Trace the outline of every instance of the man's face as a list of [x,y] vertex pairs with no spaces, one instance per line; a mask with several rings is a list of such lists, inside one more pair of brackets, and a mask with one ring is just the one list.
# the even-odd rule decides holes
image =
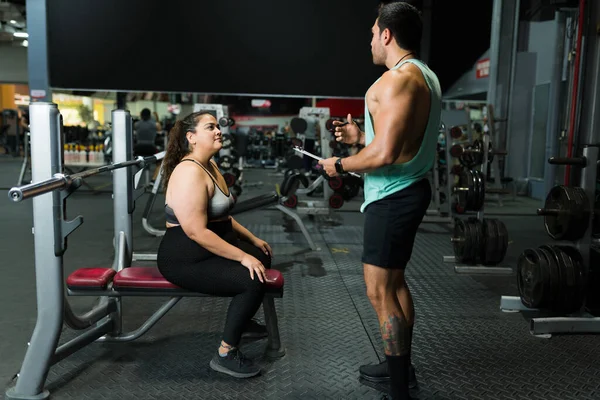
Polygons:
[[371,47],[373,62],[376,65],[384,65],[386,60],[386,54],[385,49],[382,43],[381,33],[378,25],[378,21],[376,20],[372,28],[372,36]]

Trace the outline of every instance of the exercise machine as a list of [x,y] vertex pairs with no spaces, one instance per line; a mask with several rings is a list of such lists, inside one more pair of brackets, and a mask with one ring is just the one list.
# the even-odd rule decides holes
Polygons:
[[[329,187],[327,179],[320,176],[308,187],[297,191],[298,195],[313,193],[319,186],[322,186],[322,195],[304,199],[306,198],[299,199],[295,207],[296,211],[302,215],[319,215],[332,216],[332,209],[329,204],[329,200],[335,192]],[[330,135],[327,128],[327,122],[330,118],[330,109],[325,107],[320,108],[314,107],[302,107],[299,112],[298,118],[302,119],[310,117],[318,118],[320,132],[320,144],[319,146],[322,158],[328,158],[332,156],[329,144],[330,139]]]

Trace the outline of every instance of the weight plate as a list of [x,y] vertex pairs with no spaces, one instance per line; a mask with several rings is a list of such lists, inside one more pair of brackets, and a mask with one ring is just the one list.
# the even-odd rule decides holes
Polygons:
[[536,248],[527,249],[518,257],[517,266],[517,274],[518,288],[521,300],[524,305],[529,308],[538,308],[544,303],[547,290],[547,279],[548,263],[544,255]]
[[229,156],[224,156],[219,158],[219,167],[224,170],[228,170],[232,167],[233,163],[233,158]]
[[231,187],[235,184],[236,180],[236,176],[231,173],[224,173],[223,176],[225,180],[227,187]]
[[550,250],[547,246],[542,246],[537,249],[546,259],[548,268],[547,267],[546,275],[548,280],[545,289],[545,295],[543,303],[538,307],[545,309],[553,310],[557,301],[558,296],[560,295],[559,288],[556,284],[560,282],[557,281],[558,277],[557,273],[559,269],[559,260],[554,252]]
[[481,253],[481,249],[485,247],[486,243],[484,229],[482,221],[474,218],[473,223],[476,229],[476,244],[474,248],[474,263],[481,263],[483,259],[482,260]]
[[485,201],[485,176],[481,171],[475,170],[474,172],[477,177],[478,188],[477,189],[477,197],[476,209],[474,210],[478,211],[482,209],[484,205]]
[[329,203],[330,207],[334,209],[338,209],[342,207],[344,203],[344,200],[341,194],[335,193],[329,198]]
[[544,218],[544,222],[546,230],[549,236],[556,240],[569,240],[574,241],[580,239],[588,228],[590,215],[590,206],[586,195],[582,188],[559,185],[552,188],[546,198],[544,210],[547,212]]
[[464,262],[467,246],[467,239],[466,226],[465,221],[457,218],[454,221],[454,233],[452,243],[453,241],[453,248],[456,261],[461,263]]
[[229,121],[227,117],[221,117],[219,120],[219,124],[221,127],[225,127],[229,126]]
[[477,236],[476,227],[473,223],[473,221],[469,219],[466,223],[467,241],[467,249],[465,262],[471,264],[477,263],[476,262],[477,240]]
[[454,144],[450,149],[450,155],[455,158],[457,158],[461,157],[464,152],[464,149],[462,145],[460,144]]
[[450,133],[450,134],[453,139],[460,139],[463,134],[461,127],[455,126],[451,128]]
[[505,225],[502,221],[496,220],[496,224],[498,225],[498,229],[500,237],[500,247],[499,249],[500,253],[498,257],[500,263],[505,257],[508,249],[509,241],[509,234],[507,229]]
[[222,134],[222,148],[224,149],[228,149],[232,147],[233,145],[233,143],[232,136],[228,134],[224,134],[223,136]]
[[559,310],[563,308],[565,291],[563,279],[564,274],[562,257],[549,245],[544,245],[539,247],[550,254],[552,261],[550,264],[550,283],[552,296],[547,305],[550,310]]
[[297,206],[298,200],[297,196],[295,194],[290,196],[289,195],[283,205],[289,208],[294,208]]
[[465,180],[466,184],[463,186],[469,189],[466,193],[466,210],[472,211],[475,205],[474,203],[475,199],[474,200],[475,195],[474,190],[475,192],[475,183],[473,173],[469,168],[464,171]]
[[588,291],[588,276],[586,275],[584,261],[582,256],[578,249],[573,246],[555,245],[555,247],[561,250],[564,254],[568,256],[573,265],[574,284],[572,294],[572,298],[573,310],[570,312],[578,311],[581,307],[587,297]]
[[343,181],[341,177],[339,176],[334,176],[329,179],[328,182],[329,187],[333,190],[336,191],[340,190],[343,186]]
[[470,204],[471,202],[470,210],[473,211],[478,211],[479,195],[479,181],[477,173],[477,170],[470,170],[470,171],[472,178],[472,191],[468,192],[471,193],[471,197]]
[[290,123],[290,126],[292,130],[295,134],[304,134],[307,128],[307,121],[302,118],[297,117],[293,117]]
[[[558,289],[551,309],[556,312],[570,312],[573,306],[571,296],[573,279],[572,270],[572,263],[569,259],[569,256],[555,246],[549,245],[544,246],[547,251],[551,253],[557,262],[557,271]],[[569,279],[569,275],[571,275],[571,279]]]
[[489,219],[484,219],[482,223],[484,232],[484,236],[485,242],[483,246],[481,246],[481,257],[483,265],[493,265],[496,258],[498,242],[498,234],[496,226],[493,220]]

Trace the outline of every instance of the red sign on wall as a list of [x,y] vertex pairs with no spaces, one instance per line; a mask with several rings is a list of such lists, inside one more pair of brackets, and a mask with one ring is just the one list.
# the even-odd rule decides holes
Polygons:
[[479,60],[476,64],[476,78],[479,79],[489,77],[490,61],[489,57],[485,59]]

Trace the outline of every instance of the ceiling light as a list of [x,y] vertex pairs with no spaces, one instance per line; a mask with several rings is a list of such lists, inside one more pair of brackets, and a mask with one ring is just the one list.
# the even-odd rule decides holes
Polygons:
[[13,35],[15,37],[24,38],[28,38],[28,36],[29,36],[27,32],[14,32]]

